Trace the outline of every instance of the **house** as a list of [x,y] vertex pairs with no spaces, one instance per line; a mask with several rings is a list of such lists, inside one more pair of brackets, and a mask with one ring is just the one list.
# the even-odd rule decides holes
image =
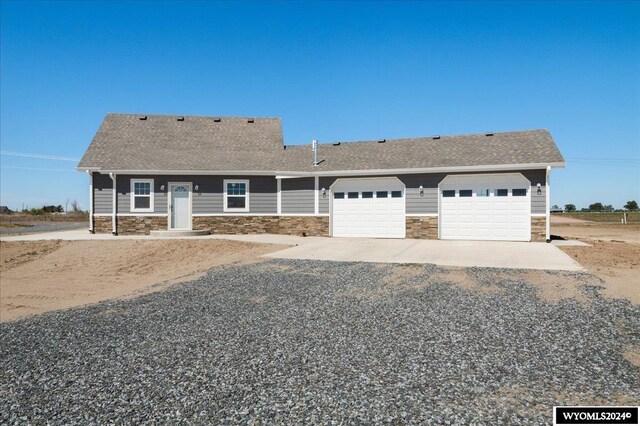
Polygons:
[[564,160],[548,130],[537,130],[353,142],[316,143],[294,146],[284,146],[281,122],[278,118],[211,117],[156,115],[107,114],[77,168],[90,176],[90,232],[139,235],[159,230],[209,230],[213,233],[267,233],[317,236],[537,241],[549,240],[550,174],[553,167],[564,167]]

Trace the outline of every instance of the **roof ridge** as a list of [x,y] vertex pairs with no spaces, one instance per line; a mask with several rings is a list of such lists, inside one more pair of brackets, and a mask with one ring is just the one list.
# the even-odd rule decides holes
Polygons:
[[122,116],[139,117],[139,116],[171,118],[177,117],[194,118],[209,118],[214,119],[218,118],[227,119],[265,119],[282,120],[281,117],[248,116],[235,116],[213,115],[196,115],[174,114],[160,114],[138,113],[129,113],[109,112],[105,115],[110,116]]

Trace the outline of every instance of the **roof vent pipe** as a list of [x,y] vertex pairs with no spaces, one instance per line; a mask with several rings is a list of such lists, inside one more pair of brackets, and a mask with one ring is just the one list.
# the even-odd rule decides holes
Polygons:
[[318,166],[318,141],[314,139],[313,141],[312,139],[313,158],[313,166]]

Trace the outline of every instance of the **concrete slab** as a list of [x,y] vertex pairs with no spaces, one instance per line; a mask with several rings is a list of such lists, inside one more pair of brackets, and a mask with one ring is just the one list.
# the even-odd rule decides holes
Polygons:
[[322,240],[329,239],[322,237],[307,237],[283,235],[266,234],[244,235],[209,235],[193,236],[181,235],[178,233],[167,235],[168,234],[154,235],[125,235],[115,236],[111,234],[91,234],[85,229],[78,230],[74,230],[27,234],[14,236],[4,236],[0,237],[0,241],[24,241],[57,240],[77,241],[90,240],[143,240],[166,239],[221,239],[270,244],[291,245],[303,245]]
[[428,263],[446,266],[481,267],[583,271],[585,269],[569,256],[553,245],[545,243],[473,241],[406,240],[360,239],[341,239],[336,238],[314,242],[303,246],[293,247],[265,255],[263,257],[290,259],[301,259],[395,263]]
[[551,243],[552,244],[557,247],[568,246],[583,246],[592,247],[592,245],[581,241],[575,240],[552,240]]

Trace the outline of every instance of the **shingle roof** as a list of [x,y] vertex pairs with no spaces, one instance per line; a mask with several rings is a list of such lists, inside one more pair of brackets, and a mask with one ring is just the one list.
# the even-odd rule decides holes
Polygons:
[[281,158],[283,143],[281,122],[279,118],[217,117],[154,115],[148,115],[145,120],[141,120],[142,115],[109,113],[105,118],[93,140],[79,164],[78,168],[98,167],[104,170],[217,170],[225,171],[240,170],[276,170]]
[[388,139],[383,142],[369,141],[319,144],[319,165],[314,167],[311,145],[288,146],[284,150],[281,123],[279,118],[215,117],[183,116],[184,120],[177,120],[182,116],[150,115],[144,120],[133,114],[108,114],[79,164],[78,169],[97,168],[102,170],[159,171],[191,171],[318,172],[368,170],[539,164],[565,163],[563,158],[551,136],[547,130],[536,130],[480,134],[399,139]]
[[388,139],[381,143],[377,141],[369,141],[319,144],[318,157],[320,164],[316,167],[312,167],[312,152],[311,145],[287,147],[282,164],[292,170],[312,171],[365,170],[450,167],[565,163],[564,160],[549,132],[543,129],[537,130],[491,133],[489,137],[485,134],[475,134],[434,137],[395,139]]

